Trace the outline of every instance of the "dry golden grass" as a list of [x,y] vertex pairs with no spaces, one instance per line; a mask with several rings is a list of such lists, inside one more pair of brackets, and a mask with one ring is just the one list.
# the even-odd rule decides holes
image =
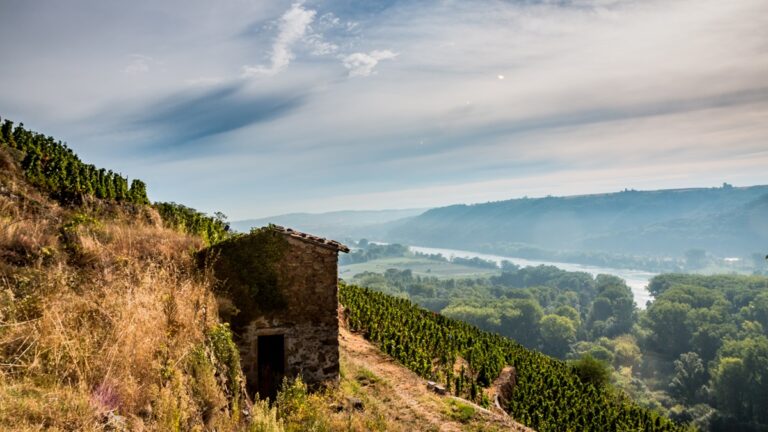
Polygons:
[[9,219],[2,220],[2,227],[0,231],[0,261],[2,261],[21,266],[33,266],[43,264],[39,261],[53,258],[56,250],[55,246],[58,242],[56,233],[52,232],[50,224],[46,221],[39,219]]
[[107,413],[119,414],[133,430],[205,430],[206,422],[220,430],[235,430],[238,425],[231,413],[204,413],[201,399],[226,401],[212,366],[206,376],[191,377],[186,372],[189,353],[205,348],[206,332],[218,322],[210,278],[196,270],[193,253],[203,245],[198,239],[159,227],[147,211],[138,220],[122,211],[111,211],[112,219],[104,220],[70,210],[60,210],[56,216],[23,218],[29,213],[0,198],[0,415],[0,430],[103,430]]

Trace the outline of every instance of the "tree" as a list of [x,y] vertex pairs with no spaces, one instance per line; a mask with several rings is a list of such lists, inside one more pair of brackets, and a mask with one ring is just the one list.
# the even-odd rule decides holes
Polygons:
[[759,322],[763,328],[768,330],[768,292],[763,292],[755,297],[743,311],[742,309],[742,315],[745,315],[749,319]]
[[561,358],[568,352],[570,345],[575,341],[576,335],[576,328],[574,322],[568,318],[558,315],[550,314],[544,316],[540,322],[540,328],[542,343],[542,348],[545,353]]
[[555,310],[555,314],[569,319],[573,322],[576,327],[578,327],[580,323],[580,316],[578,311],[574,307],[567,305],[561,305]]
[[675,373],[669,385],[671,395],[681,402],[687,405],[692,405],[698,401],[704,393],[705,389],[704,387],[708,377],[702,359],[694,352],[682,353],[674,363]]
[[748,374],[745,369],[743,359],[732,357],[725,357],[719,360],[718,366],[714,369],[712,379],[714,392],[718,408],[723,411],[739,419],[743,418],[745,410],[745,404],[746,390],[748,386]]
[[533,348],[537,346],[539,341],[539,323],[544,314],[541,307],[537,301],[533,299],[515,299],[509,301],[503,308],[500,316],[502,333],[516,340],[523,345],[529,347]]
[[750,421],[764,424],[768,424],[768,410],[764,409],[768,406],[768,338],[762,336],[743,340],[726,342],[718,354],[719,358],[712,373],[712,385],[718,408],[744,422]]
[[575,374],[579,377],[580,381],[586,384],[591,384],[598,388],[603,386],[608,383],[610,376],[610,371],[607,364],[589,355],[586,355],[578,360],[571,362],[571,366]]
[[691,331],[688,326],[687,315],[691,309],[690,305],[686,304],[669,302],[662,299],[658,299],[648,308],[646,316],[646,323],[648,327],[652,332],[651,348],[655,351],[661,353],[666,354],[673,358],[677,357],[682,353],[690,350]]
[[642,360],[642,354],[638,345],[634,337],[629,335],[622,335],[613,340],[613,349],[615,356],[615,366],[624,366],[635,367],[640,365]]

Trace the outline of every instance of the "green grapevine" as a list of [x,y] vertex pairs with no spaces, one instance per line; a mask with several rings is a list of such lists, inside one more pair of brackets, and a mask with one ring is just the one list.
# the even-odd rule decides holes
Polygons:
[[[348,309],[348,322],[351,329],[363,332],[366,338],[379,345],[382,350],[422,377],[442,382],[452,393],[482,402],[482,393],[477,390],[488,387],[506,365],[515,367],[515,387],[511,401],[505,408],[516,420],[539,431],[687,431],[688,427],[679,425],[657,413],[642,408],[615,391],[583,383],[566,363],[525,348],[510,339],[480,330],[473,326],[423,309],[406,300],[352,285],[340,283],[340,302]],[[468,366],[456,370],[460,356]]]

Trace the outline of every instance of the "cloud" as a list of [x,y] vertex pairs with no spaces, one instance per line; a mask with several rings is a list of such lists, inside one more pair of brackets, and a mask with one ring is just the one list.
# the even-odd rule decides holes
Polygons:
[[150,142],[155,149],[166,151],[187,147],[194,147],[200,139],[236,130],[254,124],[262,123],[282,117],[301,106],[304,102],[305,97],[295,92],[275,93],[251,93],[239,83],[222,85],[209,89],[179,93],[165,98],[152,105],[145,106],[139,116],[132,121],[132,126],[140,130],[147,130],[149,135],[154,137]]
[[350,77],[363,76],[369,76],[375,73],[374,69],[380,61],[384,60],[393,59],[400,54],[387,50],[375,50],[368,53],[358,52],[345,56],[342,60],[344,67],[348,69]]
[[222,83],[226,80],[221,77],[199,77],[195,78],[187,79],[183,82],[190,86],[201,86],[201,87],[218,85]]
[[153,61],[152,57],[136,54],[129,56],[130,60],[127,66],[123,70],[126,74],[131,75],[138,75],[147,73],[150,69],[150,65]]
[[315,33],[305,37],[303,41],[310,49],[311,54],[317,56],[321,56],[325,55],[332,54],[338,51],[339,46],[333,43],[324,40],[323,36],[319,34]]
[[294,58],[293,45],[302,40],[307,32],[316,15],[316,11],[304,8],[302,2],[293,3],[289,10],[284,13],[280,19],[278,27],[278,34],[272,46],[270,57],[270,65],[243,66],[243,76],[269,76],[274,75],[285,69]]

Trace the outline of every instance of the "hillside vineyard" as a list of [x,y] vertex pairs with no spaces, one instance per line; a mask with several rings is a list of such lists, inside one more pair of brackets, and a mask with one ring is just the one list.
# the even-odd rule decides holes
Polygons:
[[[511,340],[420,308],[408,301],[352,285],[341,284],[339,293],[340,301],[347,309],[348,322],[351,329],[364,332],[367,338],[379,345],[381,349],[421,376],[442,382],[452,393],[482,402],[481,389],[489,386],[507,364],[516,368],[516,385],[511,402],[505,409],[514,419],[541,432],[552,431],[682,431],[689,430],[651,411],[639,407],[627,398],[582,382],[565,363],[537,352],[529,351]],[[454,368],[458,356],[466,360],[468,366],[455,375]]]

